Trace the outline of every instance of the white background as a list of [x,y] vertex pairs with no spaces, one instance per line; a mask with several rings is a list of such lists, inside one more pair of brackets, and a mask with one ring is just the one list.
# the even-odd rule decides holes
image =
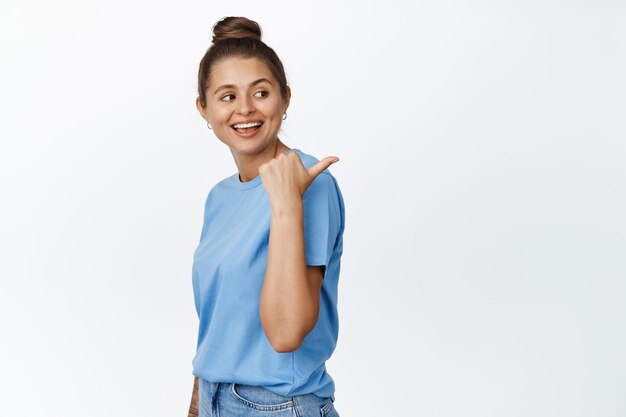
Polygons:
[[237,171],[229,150],[209,131],[195,108],[198,63],[210,44],[212,24],[226,15],[243,15],[261,23],[263,38],[282,58],[294,96],[279,137],[288,145],[321,158],[334,154],[342,159],[330,168],[340,184],[347,210],[339,294],[340,334],[337,349],[326,365],[336,384],[336,408],[342,416],[525,416],[626,416],[626,121],[626,5],[617,1],[528,1],[316,2],[28,1],[4,0],[0,7],[0,259],[0,416],[185,416],[190,401],[197,326],[191,283],[191,257],[199,239],[206,193],[217,181]]

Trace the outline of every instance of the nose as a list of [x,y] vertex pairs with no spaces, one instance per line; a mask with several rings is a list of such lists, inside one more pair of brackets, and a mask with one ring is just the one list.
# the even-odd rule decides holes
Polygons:
[[254,111],[254,109],[252,105],[250,97],[243,95],[238,101],[238,105],[237,109],[238,113],[245,115],[253,111]]

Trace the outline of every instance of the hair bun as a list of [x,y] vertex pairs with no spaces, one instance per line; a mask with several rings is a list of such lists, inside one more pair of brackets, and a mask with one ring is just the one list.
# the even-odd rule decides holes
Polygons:
[[262,33],[259,24],[256,22],[244,17],[225,17],[216,23],[213,27],[213,44],[214,44],[220,41],[232,38],[248,38],[255,39],[260,41]]

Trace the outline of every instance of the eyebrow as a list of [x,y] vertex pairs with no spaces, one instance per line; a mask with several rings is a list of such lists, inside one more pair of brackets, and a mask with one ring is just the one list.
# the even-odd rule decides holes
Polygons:
[[[250,87],[251,87],[258,84],[262,82],[268,82],[272,86],[272,82],[268,79],[264,78],[260,78],[250,83]],[[215,94],[219,91],[223,89],[234,88],[236,88],[236,86],[232,84],[225,84],[220,86],[215,90],[213,94]]]

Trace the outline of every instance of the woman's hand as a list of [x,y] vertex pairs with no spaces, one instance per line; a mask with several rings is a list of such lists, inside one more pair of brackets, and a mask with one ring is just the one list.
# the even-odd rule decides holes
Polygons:
[[332,156],[324,158],[319,162],[310,168],[305,168],[298,154],[294,151],[280,154],[275,158],[259,166],[259,173],[273,209],[284,208],[288,209],[302,202],[302,196],[316,177],[333,163],[337,162],[339,158]]

